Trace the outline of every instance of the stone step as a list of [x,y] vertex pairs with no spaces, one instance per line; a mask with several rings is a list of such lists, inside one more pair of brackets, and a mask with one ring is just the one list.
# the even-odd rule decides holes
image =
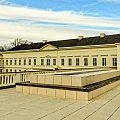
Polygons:
[[48,84],[32,83],[17,83],[16,86],[16,91],[19,92],[29,94],[35,94],[48,96],[64,98],[68,99],[68,98],[72,99],[81,100],[87,100],[87,101],[92,99],[110,90],[119,85],[120,85],[120,76],[117,76],[106,80],[95,83],[81,87],[75,86],[58,85],[52,84],[54,85]]

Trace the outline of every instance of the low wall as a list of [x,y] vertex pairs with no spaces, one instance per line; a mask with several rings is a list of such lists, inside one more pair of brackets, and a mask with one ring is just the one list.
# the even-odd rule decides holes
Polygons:
[[77,87],[68,86],[58,85],[60,86],[52,85],[45,84],[33,83],[17,83],[16,86],[16,91],[24,94],[40,95],[54,97],[65,99],[69,99],[82,100],[88,101],[91,100],[100,95],[110,90],[119,85],[120,85],[120,76],[119,76],[109,79],[96,83],[79,88],[81,87]]
[[[59,74],[51,74],[39,75],[41,74],[33,75],[31,76],[30,81],[32,83],[38,83],[47,84],[62,85],[76,86],[80,86],[79,87],[91,84],[102,81],[107,79],[112,78],[116,76],[120,75],[120,71],[116,70],[112,70],[110,71],[105,71],[85,73],[77,74],[73,74],[72,72],[67,75],[63,74],[62,72],[61,76],[59,72]],[[69,75],[72,74],[74,75]]]

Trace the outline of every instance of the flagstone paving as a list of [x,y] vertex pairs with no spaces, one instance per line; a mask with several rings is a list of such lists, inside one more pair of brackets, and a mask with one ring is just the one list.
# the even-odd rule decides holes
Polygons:
[[27,95],[15,92],[15,88],[0,90],[0,120],[120,120],[120,86],[119,86],[104,94],[100,96],[89,102],[72,100],[60,99],[42,96],[32,95]]

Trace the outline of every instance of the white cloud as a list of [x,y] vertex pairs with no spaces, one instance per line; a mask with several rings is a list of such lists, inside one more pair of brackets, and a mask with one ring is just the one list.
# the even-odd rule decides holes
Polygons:
[[39,10],[27,8],[28,7],[25,8],[2,5],[0,5],[0,19],[14,20],[18,19],[20,22],[10,22],[1,21],[0,24],[0,44],[2,44],[10,42],[17,37],[25,39],[29,39],[33,41],[34,42],[38,42],[42,40],[43,39],[54,40],[58,39],[62,39],[75,38],[79,35],[92,36],[100,34],[98,33],[101,32],[105,32],[109,34],[113,33],[117,33],[117,31],[107,30],[101,31],[102,30],[80,29],[68,28],[54,26],[44,25],[38,25],[32,24],[32,22],[28,24],[27,22],[23,24],[23,20],[19,20],[22,19],[30,21],[46,22],[57,23],[61,23],[68,24],[72,25],[72,24],[76,25],[80,25],[96,27],[96,26],[101,27],[111,27],[120,28],[120,23],[119,19],[118,21],[110,19],[104,18],[92,17],[81,15],[74,14],[72,11],[56,12],[48,10]]
[[82,29],[76,30],[78,29],[72,29],[56,27],[51,27],[40,25],[39,26],[31,25],[31,26],[26,24],[10,23],[2,22],[4,23],[0,23],[0,32],[1,30],[0,35],[0,44],[2,45],[8,43],[9,43],[15,39],[16,38],[21,38],[30,40],[34,42],[39,42],[44,39],[51,40],[70,39],[68,38],[77,38],[77,36],[82,35],[87,36],[85,37],[90,36],[99,35],[100,32],[104,32],[108,34],[115,33],[117,33],[117,31],[104,31],[87,29]]
[[12,3],[10,1],[6,0],[0,0],[0,4],[3,5],[12,5]]
[[58,23],[73,24],[79,25],[96,26],[100,26],[105,27],[103,26],[109,27],[113,27],[120,28],[120,21],[111,20],[106,18],[91,17],[82,15],[71,14],[71,12],[67,11],[62,12],[58,12],[43,10],[38,10],[27,8],[16,7],[6,6],[1,5],[0,8],[0,17],[2,18],[17,19],[21,19],[21,18],[23,19],[35,21],[52,22]]

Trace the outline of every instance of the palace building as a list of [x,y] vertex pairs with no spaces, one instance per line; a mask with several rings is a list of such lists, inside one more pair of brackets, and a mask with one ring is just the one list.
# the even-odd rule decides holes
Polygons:
[[0,72],[16,72],[25,71],[48,70],[61,70],[68,69],[66,70],[78,69],[82,70],[83,69],[120,69],[120,34],[108,35],[104,33],[100,33],[100,36],[90,37],[79,36],[79,37],[75,39],[71,39],[54,41],[50,41],[44,40],[41,42],[21,45],[13,48],[8,51],[2,52],[0,52]]
[[42,95],[51,97],[55,97],[65,99],[85,100],[87,101],[91,100],[100,95],[120,85],[120,34],[108,35],[101,33],[100,36],[90,37],[79,36],[78,38],[74,39],[51,41],[44,40],[38,43],[24,44],[13,48],[7,51],[1,52],[0,53],[0,89],[3,89],[7,87],[16,87],[16,91],[22,93],[29,94]]

